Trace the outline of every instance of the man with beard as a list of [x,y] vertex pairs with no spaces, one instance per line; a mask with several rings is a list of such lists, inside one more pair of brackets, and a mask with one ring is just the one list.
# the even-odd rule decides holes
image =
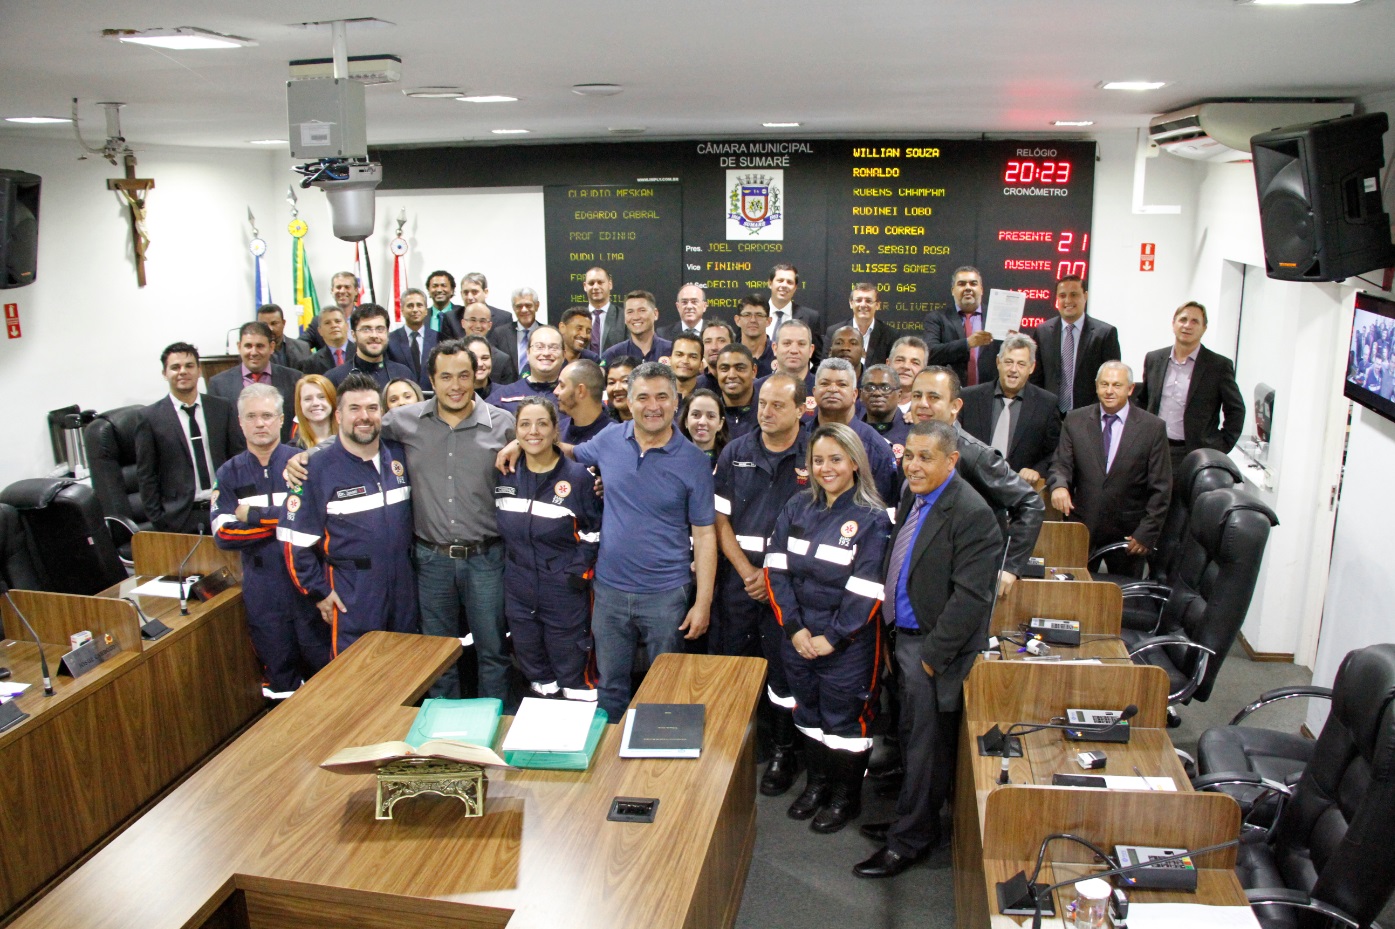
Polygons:
[[400,378],[413,379],[413,373],[410,367],[386,359],[390,320],[389,315],[385,308],[375,304],[362,304],[355,310],[351,319],[355,348],[353,357],[341,365],[330,370],[326,375],[337,390],[351,372],[364,373],[376,383],[381,391],[389,381]]
[[925,319],[926,341],[929,348],[928,364],[945,366],[953,369],[965,387],[991,382],[996,376],[996,357],[1001,338],[1008,333],[991,333],[984,329],[983,300],[985,292],[980,271],[970,266],[956,268],[952,280],[953,306],[929,313]]

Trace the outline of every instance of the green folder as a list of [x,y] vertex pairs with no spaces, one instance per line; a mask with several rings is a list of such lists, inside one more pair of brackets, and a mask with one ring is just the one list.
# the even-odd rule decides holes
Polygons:
[[462,699],[427,698],[423,703],[405,739],[407,743],[415,748],[430,740],[456,741],[492,748],[502,712],[502,701],[494,698]]
[[588,769],[596,748],[605,730],[608,720],[606,712],[598,706],[592,721],[584,747],[580,752],[504,751],[503,758],[509,765],[520,768],[542,770],[584,771]]

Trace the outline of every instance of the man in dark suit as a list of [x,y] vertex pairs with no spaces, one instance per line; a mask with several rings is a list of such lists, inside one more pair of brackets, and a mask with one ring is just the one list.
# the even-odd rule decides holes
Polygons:
[[1032,382],[1057,396],[1058,406],[1063,415],[1073,409],[1094,403],[1095,397],[1095,376],[1101,365],[1108,361],[1121,359],[1117,330],[1113,326],[1085,314],[1089,295],[1080,276],[1068,275],[1057,281],[1055,306],[1059,316],[1045,321],[1037,327],[1038,363]]
[[272,363],[298,370],[311,358],[311,350],[309,343],[300,339],[286,336],[284,331],[285,323],[284,312],[279,305],[268,303],[259,307],[257,311],[257,320],[267,326],[273,335]]
[[980,272],[972,266],[962,266],[954,271],[951,287],[952,306],[927,314],[925,321],[925,340],[928,347],[928,364],[948,367],[954,370],[962,385],[967,387],[992,381],[996,376],[996,357],[1001,339],[1006,333],[995,334],[984,329],[983,303],[985,290]]
[[458,321],[462,307],[452,302],[456,289],[456,283],[453,275],[443,269],[431,273],[426,280],[426,290],[430,299],[430,308],[428,326],[438,332],[441,340],[463,338],[463,332]]
[[480,272],[469,272],[461,277],[460,290],[462,302],[465,306],[475,302],[487,305],[491,315],[491,328],[507,324],[513,321],[512,315],[508,311],[487,304],[488,292],[487,276]]
[[348,318],[340,307],[336,305],[322,309],[319,315],[321,345],[302,366],[301,371],[306,374],[325,374],[351,357],[354,349],[349,337]]
[[794,302],[799,286],[797,267],[788,263],[780,263],[773,266],[769,276],[770,296],[769,300],[771,320],[766,333],[772,342],[777,341],[776,332],[785,321],[800,320],[808,325],[814,340],[814,352],[812,363],[816,366],[824,356],[824,344],[822,339],[826,326],[822,313],[818,310]]
[[587,308],[592,318],[592,338],[588,349],[599,356],[612,346],[628,338],[623,309],[615,307],[611,300],[613,281],[607,269],[598,266],[588,269],[585,275],[583,286],[588,302]]
[[705,296],[705,290],[701,284],[689,283],[679,289],[676,300],[676,306],[679,316],[679,321],[671,325],[656,330],[659,337],[671,342],[681,335],[692,335],[701,339],[706,324],[705,315],[708,306]]
[[901,697],[900,735],[905,771],[892,822],[863,825],[862,834],[886,844],[852,870],[859,877],[874,878],[894,877],[940,844],[940,810],[947,799],[954,769],[963,683],[978,652],[987,647],[991,607],[1002,539],[991,508],[956,471],[959,456],[957,431],[948,423],[929,421],[914,425],[907,438],[902,463],[908,485],[900,502],[885,572],[884,619],[894,627],[894,656]]
[[199,394],[200,361],[196,347],[179,341],[167,347],[162,354],[162,371],[170,387],[169,395],[143,409],[136,437],[137,473],[141,501],[156,531],[190,533],[210,530],[210,508],[216,471],[227,459],[245,449],[245,439],[238,424],[234,406],[217,397]]
[[1145,357],[1144,378],[1135,399],[1137,405],[1162,418],[1166,425],[1174,474],[1185,455],[1198,448],[1207,446],[1228,454],[1241,434],[1245,416],[1245,403],[1235,379],[1232,361],[1200,345],[1208,324],[1205,307],[1193,301],[1180,306],[1173,315],[1174,346],[1149,352]]
[[[334,274],[331,279],[331,293],[335,306],[341,310],[345,319],[349,317],[359,301],[359,285],[357,276],[352,271],[342,271]],[[311,320],[301,335],[313,351],[317,351],[325,347],[326,341],[320,333],[320,316],[325,311],[323,306]]]
[[414,380],[425,390],[432,390],[427,364],[431,351],[440,339],[440,334],[429,327],[428,297],[421,289],[412,288],[402,294],[401,301],[404,326],[389,332],[387,354],[389,360],[410,369]]
[[235,411],[238,397],[244,387],[254,383],[267,383],[279,390],[283,397],[284,422],[282,428],[282,442],[288,442],[294,418],[294,394],[301,372],[271,363],[272,332],[262,322],[249,322],[240,327],[238,348],[241,362],[238,366],[228,369],[208,380],[208,393],[222,399]]
[[541,299],[532,288],[525,287],[514,291],[511,297],[514,315],[507,323],[493,326],[485,339],[509,357],[515,370],[520,371],[526,366],[528,337],[541,325],[537,319]]
[[1096,379],[1098,403],[1076,409],[1066,416],[1049,482],[1052,504],[1063,514],[1088,526],[1092,549],[1119,542],[1127,543],[1124,573],[1140,575],[1144,557],[1156,546],[1170,501],[1172,475],[1166,427],[1161,419],[1128,402],[1134,386],[1132,372],[1123,362],[1105,362]]
[[896,333],[883,323],[878,323],[877,316],[881,306],[875,285],[870,283],[858,283],[853,285],[850,297],[851,318],[831,326],[825,334],[824,345],[831,345],[833,332],[845,326],[853,326],[862,340],[863,353],[862,364],[864,368],[887,362],[892,344],[896,341]]
[[1040,488],[1044,482],[1059,440],[1060,419],[1055,396],[1030,383],[1029,378],[1035,367],[1036,344],[1030,337],[1014,333],[1003,340],[996,361],[998,375],[995,381],[962,390],[959,423],[966,432],[1003,454],[1011,468],[1033,487]]

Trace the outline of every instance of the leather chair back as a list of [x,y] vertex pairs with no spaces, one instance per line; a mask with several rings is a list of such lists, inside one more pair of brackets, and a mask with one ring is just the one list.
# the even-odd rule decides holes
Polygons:
[[1162,583],[1170,584],[1176,570],[1189,525],[1192,506],[1197,497],[1209,491],[1241,484],[1243,479],[1239,467],[1225,454],[1212,448],[1199,448],[1190,453],[1182,460],[1177,473],[1173,475],[1173,490],[1168,511],[1156,551],[1150,560],[1153,577]]
[[1349,652],[1336,674],[1331,710],[1317,741],[1312,761],[1307,766],[1275,830],[1272,844],[1276,864],[1289,888],[1308,891],[1314,898],[1337,906],[1365,926],[1378,917],[1395,887],[1395,644],[1385,643]]
[[119,559],[93,490],[86,485],[67,478],[36,478],[15,482],[0,492],[0,503],[8,504],[17,510],[33,544],[48,590],[61,593],[93,595],[129,576]]
[[14,507],[0,503],[0,587],[14,589],[44,590],[45,585],[36,565],[30,540],[18,512]]
[[152,528],[143,508],[139,491],[136,460],[136,435],[141,419],[141,406],[133,405],[107,411],[98,415],[84,428],[84,441],[87,451],[92,486],[104,515],[128,520],[141,530]]
[[[1209,697],[1215,678],[1244,621],[1253,594],[1270,529],[1278,524],[1278,518],[1269,507],[1241,486],[1211,490],[1197,497],[1192,507],[1184,548],[1180,555],[1178,571],[1158,629],[1159,634],[1181,633],[1191,640],[1212,649],[1215,653],[1193,698],[1204,701]],[[1190,674],[1200,658],[1200,652],[1169,646],[1169,657],[1181,673]]]

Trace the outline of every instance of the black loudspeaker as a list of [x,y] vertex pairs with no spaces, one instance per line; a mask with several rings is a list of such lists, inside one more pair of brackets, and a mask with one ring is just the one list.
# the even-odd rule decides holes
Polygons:
[[15,170],[0,170],[0,290],[24,286],[34,282],[36,277],[40,188],[41,178],[37,175]]
[[1389,122],[1382,112],[1291,127],[1257,135],[1250,140],[1258,194],[1267,274],[1271,278],[1294,281],[1339,281],[1367,271],[1395,266],[1395,247],[1391,240],[1390,216],[1383,209],[1379,179],[1384,162],[1382,139]]

